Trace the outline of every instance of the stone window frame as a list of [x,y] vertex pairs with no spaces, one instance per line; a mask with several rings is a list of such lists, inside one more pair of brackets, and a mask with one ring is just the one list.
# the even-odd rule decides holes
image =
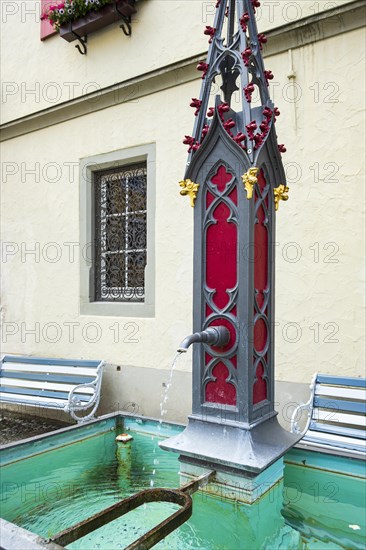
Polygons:
[[[105,153],[80,159],[80,198],[79,208],[80,230],[80,314],[85,315],[116,316],[127,317],[154,317],[155,313],[155,211],[156,163],[155,144],[146,144]],[[94,271],[91,252],[94,232],[93,193],[93,172],[104,170],[115,167],[122,167],[141,162],[146,162],[147,172],[147,264],[145,270],[145,302],[97,302],[92,299]]]

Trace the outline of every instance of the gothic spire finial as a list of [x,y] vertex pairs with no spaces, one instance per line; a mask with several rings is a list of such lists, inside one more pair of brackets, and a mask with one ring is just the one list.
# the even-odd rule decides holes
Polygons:
[[[189,145],[188,168],[193,157],[199,149],[209,130],[214,109],[209,103],[212,87],[216,77],[221,76],[222,82],[221,89],[223,93],[222,108],[219,114],[225,129],[247,156],[250,164],[255,165],[261,149],[271,135],[273,154],[279,157],[284,148],[278,148],[276,136],[273,125],[279,113],[269,96],[269,81],[273,79],[272,71],[265,69],[262,56],[262,47],[267,41],[265,35],[258,32],[255,16],[256,8],[260,6],[259,0],[217,0],[216,13],[212,26],[207,25],[203,33],[209,37],[209,47],[207,59],[198,64],[197,69],[202,72],[202,85],[199,99],[193,99],[191,105],[195,107],[196,118],[192,137],[187,135],[184,142]],[[239,109],[232,109],[234,93],[239,106]]]

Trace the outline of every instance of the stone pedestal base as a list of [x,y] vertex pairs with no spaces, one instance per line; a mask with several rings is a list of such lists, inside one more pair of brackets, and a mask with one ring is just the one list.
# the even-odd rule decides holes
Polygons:
[[176,436],[163,441],[159,445],[164,449],[179,453],[181,460],[212,470],[249,477],[257,476],[280,458],[300,439],[301,435],[289,433],[281,427],[275,416],[250,429],[238,425],[232,425],[204,420],[197,417],[191,416],[188,425],[184,431]]
[[[282,457],[261,473],[255,476],[244,472],[240,473],[228,472],[217,470],[213,481],[201,489],[202,492],[243,503],[252,504],[269,492],[283,480],[284,461]],[[180,460],[180,469],[181,485],[209,471],[205,466],[186,461],[183,457]]]

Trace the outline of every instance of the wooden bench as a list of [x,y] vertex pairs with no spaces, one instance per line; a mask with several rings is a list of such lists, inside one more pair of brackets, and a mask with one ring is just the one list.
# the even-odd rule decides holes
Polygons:
[[366,457],[365,435],[366,419],[366,379],[340,377],[327,375],[315,374],[310,385],[311,395],[308,402],[297,407],[293,414],[291,422],[291,432],[300,433],[298,422],[301,410],[308,410],[307,424],[303,432],[304,436],[298,445],[299,447],[317,450],[361,459]]
[[[69,360],[40,358],[28,356],[13,356],[7,355],[2,358],[0,365],[0,401],[11,404],[28,405],[62,410],[68,413],[79,423],[93,418],[99,404],[103,367],[103,361]],[[88,414],[78,417],[78,413],[84,413],[90,410]]]

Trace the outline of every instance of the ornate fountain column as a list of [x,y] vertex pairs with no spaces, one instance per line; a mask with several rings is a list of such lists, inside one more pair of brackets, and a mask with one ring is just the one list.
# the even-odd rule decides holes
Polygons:
[[[193,98],[191,104],[195,109],[196,118],[193,136],[186,136],[184,142],[190,146],[185,179],[180,183],[182,195],[189,195],[194,211],[194,285],[193,332],[200,332],[211,326],[225,326],[230,332],[230,342],[221,348],[195,343],[193,351],[193,408],[186,431],[162,443],[163,448],[178,452],[186,473],[193,472],[187,465],[194,467],[205,466],[221,471],[228,470],[251,477],[256,476],[278,460],[299,439],[279,426],[274,408],[274,349],[275,219],[279,201],[288,199],[281,154],[286,149],[277,143],[275,121],[279,113],[268,95],[268,82],[274,75],[264,69],[261,48],[266,39],[263,34],[258,34],[255,19],[255,9],[259,4],[258,0],[218,0],[214,27],[207,26],[205,32],[209,37],[210,45],[207,60],[198,64],[203,80],[200,98]],[[213,105],[209,105],[212,82],[221,74],[223,98],[217,96]],[[227,31],[226,39],[222,35],[225,26]]]

